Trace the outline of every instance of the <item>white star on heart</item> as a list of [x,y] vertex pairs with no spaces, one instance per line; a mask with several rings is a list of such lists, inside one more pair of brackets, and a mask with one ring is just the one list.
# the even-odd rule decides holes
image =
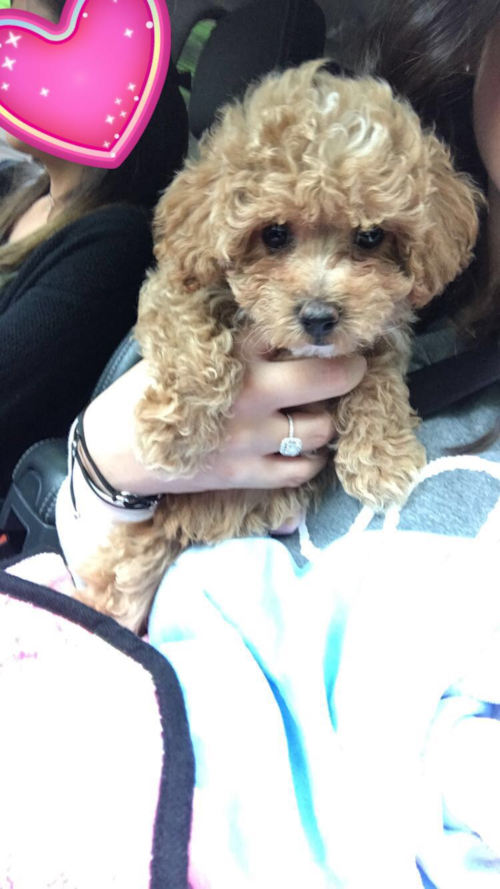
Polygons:
[[125,36],[131,38],[133,34],[133,30],[129,29],[126,29],[124,35]]
[[42,88],[40,92],[40,95],[44,97],[46,97],[48,96],[50,91],[46,88]]
[[110,115],[108,115],[106,119],[106,123],[111,124],[114,122],[114,117]]
[[134,91],[136,87],[136,85],[131,83],[130,82],[127,89],[131,91]]
[[13,32],[9,31],[9,38],[6,42],[6,45],[13,45],[17,50],[17,44],[19,40],[20,40],[22,35],[13,36]]
[[2,66],[2,68],[6,67],[7,68],[11,71],[13,71],[13,65],[15,64],[16,60],[12,60],[10,59],[6,56],[5,60]]
[[2,90],[8,91],[9,87],[9,84],[4,82],[1,87]]

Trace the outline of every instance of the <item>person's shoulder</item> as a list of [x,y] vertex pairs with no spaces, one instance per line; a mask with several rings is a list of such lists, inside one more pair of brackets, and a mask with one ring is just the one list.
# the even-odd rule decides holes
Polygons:
[[100,297],[104,291],[111,293],[124,290],[135,292],[140,286],[147,270],[154,263],[152,232],[146,215],[136,207],[116,204],[97,209],[65,225],[35,249],[25,262],[15,282],[17,298],[24,290],[37,286],[50,287],[51,291],[70,290],[76,298],[76,294],[94,294]]
[[117,204],[111,204],[97,209],[83,216],[66,227],[67,236],[77,237],[85,233],[97,234],[112,233],[139,235],[150,241],[152,240],[151,227],[145,214],[141,209],[133,205]]
[[153,238],[150,224],[144,212],[132,205],[116,205],[107,206],[93,211],[70,223],[58,232],[46,246],[45,250],[56,261],[57,257],[80,257],[78,265],[88,262],[103,269],[110,267],[116,275],[121,271],[125,274],[126,269],[147,267],[153,263]]

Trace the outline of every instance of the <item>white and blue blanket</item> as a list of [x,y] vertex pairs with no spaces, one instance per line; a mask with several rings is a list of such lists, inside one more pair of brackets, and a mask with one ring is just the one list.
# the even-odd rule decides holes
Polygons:
[[190,854],[192,887],[227,889],[291,887],[369,889],[418,889],[426,876],[439,889],[488,889],[500,886],[500,608],[497,541],[466,539],[410,532],[353,532],[330,546],[301,570],[281,542],[263,539],[231,541],[212,549],[192,549],[184,554],[163,582],[150,619],[150,641],[174,666],[184,692],[195,753],[197,773]]

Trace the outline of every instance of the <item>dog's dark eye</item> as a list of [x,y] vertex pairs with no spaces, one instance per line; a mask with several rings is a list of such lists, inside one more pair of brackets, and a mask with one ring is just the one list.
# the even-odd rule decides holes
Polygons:
[[270,250],[275,251],[281,250],[289,245],[292,239],[292,235],[290,227],[286,224],[281,224],[273,223],[262,230],[262,238],[264,243]]
[[385,240],[385,233],[383,229],[379,227],[376,227],[366,231],[358,230],[355,235],[355,244],[362,249],[369,250],[376,248]]

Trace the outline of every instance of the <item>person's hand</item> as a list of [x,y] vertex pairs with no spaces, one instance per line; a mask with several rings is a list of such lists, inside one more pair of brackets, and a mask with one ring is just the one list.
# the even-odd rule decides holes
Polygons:
[[[161,493],[182,493],[232,489],[268,489],[297,487],[314,478],[325,465],[329,455],[325,447],[336,436],[332,420],[324,405],[324,401],[346,394],[359,384],[366,370],[366,361],[362,356],[334,359],[315,358],[275,362],[267,361],[259,354],[247,358],[243,387],[235,404],[232,418],[227,421],[227,435],[220,452],[210,455],[207,466],[191,479],[168,479],[145,468],[134,456],[134,409],[149,383],[147,363],[140,362],[91,403],[85,414],[85,432],[88,449],[100,471],[113,487],[142,495]],[[293,459],[279,455],[280,442],[290,433],[288,421],[282,410],[293,415],[296,436],[303,441],[304,454]],[[311,405],[308,409],[293,410],[293,405]]]

